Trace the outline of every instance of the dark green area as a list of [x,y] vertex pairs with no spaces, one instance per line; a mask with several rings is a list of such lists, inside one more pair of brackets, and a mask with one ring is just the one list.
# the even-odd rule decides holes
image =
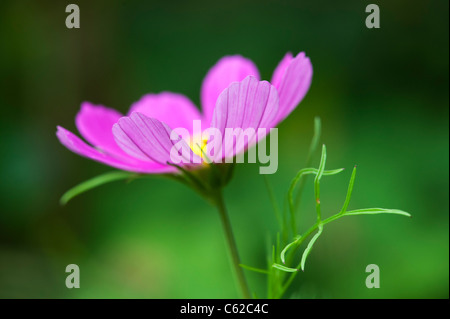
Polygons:
[[[59,205],[60,196],[72,186],[111,169],[68,152],[55,138],[56,124],[75,132],[74,118],[83,100],[111,106],[125,113],[132,103],[148,92],[172,91],[184,93],[198,105],[200,88],[205,72],[223,55],[240,54],[252,59],[258,66],[263,79],[269,80],[275,66],[287,51],[305,51],[311,58],[315,71],[311,90],[296,111],[279,126],[279,171],[269,178],[280,203],[287,191],[291,180],[305,161],[316,115],[322,117],[322,141],[328,145],[327,169],[346,167],[346,172],[321,179],[322,214],[326,217],[337,212],[343,204],[352,167],[359,164],[350,209],[369,207],[399,208],[413,214],[412,220],[401,216],[353,216],[329,224],[309,255],[305,272],[298,275],[293,296],[300,298],[449,298],[449,188],[448,1],[376,1],[381,10],[381,30],[365,28],[365,8],[370,1],[184,1],[177,3],[141,1],[76,1],[81,10],[81,29],[65,28],[65,1],[2,1],[0,5],[0,79],[1,133],[0,181],[0,297],[16,298],[31,297],[220,298],[237,297],[217,212],[189,188],[160,177],[108,184],[75,198],[65,208]],[[276,222],[262,177],[256,165],[238,165],[224,193],[243,263],[265,269],[269,233],[273,238]],[[315,216],[312,178],[308,180],[299,221],[303,231],[314,223]],[[70,290],[65,287],[65,266],[74,262],[81,267],[81,288]],[[381,289],[366,289],[366,265],[378,264],[381,272]],[[264,275],[249,273],[249,282],[259,297],[264,295]],[[316,168],[319,160],[317,153],[314,159]]]

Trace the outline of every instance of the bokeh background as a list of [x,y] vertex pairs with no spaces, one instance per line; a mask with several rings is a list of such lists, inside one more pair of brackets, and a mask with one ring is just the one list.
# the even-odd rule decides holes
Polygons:
[[[143,179],[128,184],[121,182],[108,184],[77,197],[64,208],[57,203],[62,193],[74,185],[112,169],[70,153],[55,138],[56,124],[75,132],[74,118],[83,100],[106,105],[124,112],[145,93],[168,90],[183,93],[198,105],[201,82],[208,69],[223,55],[240,54],[255,61],[263,79],[269,79],[276,65],[286,52],[305,51],[312,60],[315,72],[311,90],[296,111],[279,126],[279,172],[269,177],[280,205],[293,175],[303,166],[312,133],[314,115],[323,118],[323,141],[328,147],[328,168],[348,167],[347,172],[323,180],[322,201],[326,216],[336,212],[343,203],[352,167],[358,163],[358,173],[351,208],[380,207],[404,209],[413,215],[412,219],[396,216],[359,216],[340,220],[327,226],[309,258],[306,271],[298,276],[293,293],[294,298],[449,298],[449,149],[448,38],[449,28],[448,1],[376,1],[381,10],[381,29],[366,29],[365,24],[367,1],[226,1],[75,1],[81,9],[81,29],[65,28],[67,1],[1,1],[0,6],[1,137],[0,178],[0,298],[233,298],[239,296],[235,289],[219,218],[215,210],[187,187],[163,178]],[[237,165],[234,178],[224,192],[243,263],[264,268],[269,237],[273,238],[278,228],[258,165]],[[314,218],[312,180],[308,180],[300,220],[303,230],[310,226]],[[81,270],[81,289],[65,288],[65,265],[77,263]],[[365,267],[375,262],[381,270],[381,289],[367,289]],[[248,274],[249,283],[259,296],[264,296],[265,276]]]

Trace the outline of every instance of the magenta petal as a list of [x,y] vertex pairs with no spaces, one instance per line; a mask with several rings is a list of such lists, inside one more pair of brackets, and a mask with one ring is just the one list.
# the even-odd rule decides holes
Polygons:
[[279,112],[275,122],[277,123],[281,121],[291,113],[301,101],[304,97],[309,89],[311,83],[313,72],[312,65],[309,58],[305,56],[305,52],[301,52],[293,59],[289,63],[284,72],[282,70],[289,59],[287,55],[277,68],[274,74],[275,81],[278,81],[279,74],[282,73],[281,81],[278,85],[279,103]]
[[201,120],[202,117],[199,110],[196,107],[188,98],[183,95],[167,92],[163,92],[158,94],[148,94],[144,96],[137,102],[132,105],[128,114],[135,112],[141,113],[150,118],[154,118],[165,123],[170,127],[174,129],[177,128],[184,128],[192,133],[193,127],[193,120]]
[[156,119],[147,117],[141,113],[133,112],[130,116],[121,118],[113,127],[113,133],[117,143],[124,151],[134,157],[144,160],[150,160],[160,163],[164,165],[172,161],[170,157],[170,153],[175,144],[181,145],[184,153],[190,156],[187,160],[191,162],[191,159],[195,156],[187,144],[180,136],[176,135],[176,140],[171,140],[170,136],[172,132],[171,128],[166,124]]
[[226,56],[219,60],[208,72],[203,82],[201,92],[201,97],[202,109],[206,122],[210,124],[213,114],[217,99],[224,89],[225,89],[233,82],[237,82],[241,81],[247,76],[251,75],[258,79],[259,79],[259,73],[257,68],[254,63],[250,60],[238,55],[233,56]]
[[98,148],[108,153],[116,155],[116,157],[128,157],[120,148],[115,141],[112,132],[112,127],[123,115],[116,110],[99,105],[94,105],[88,102],[83,102],[80,110],[77,115],[75,121],[78,130],[87,141]]
[[272,74],[271,84],[275,86],[275,88],[279,89],[281,82],[286,70],[293,58],[293,57],[292,53],[288,52],[283,58],[277,66],[274,71],[273,76]]
[[149,162],[144,163],[136,161],[129,163],[113,157],[113,156],[103,153],[87,144],[74,134],[67,130],[59,126],[58,125],[56,135],[62,144],[70,150],[80,155],[113,167],[123,170],[132,171],[142,173],[160,173],[173,171],[173,167],[157,164],[159,163]]
[[[253,128],[256,134],[260,128],[270,129],[278,112],[278,96],[277,91],[273,85],[266,81],[258,81],[255,77],[249,76],[242,81],[234,83],[222,92],[218,98],[211,125],[211,127],[216,128],[221,132],[223,139],[223,145],[221,155],[223,157],[231,157],[246,149],[250,145],[257,142],[255,135],[253,140],[250,138],[243,146],[237,147],[228,141],[225,141],[226,134],[224,129],[229,128],[235,129],[239,128],[244,131],[249,128]],[[257,135],[258,140],[264,136]]]

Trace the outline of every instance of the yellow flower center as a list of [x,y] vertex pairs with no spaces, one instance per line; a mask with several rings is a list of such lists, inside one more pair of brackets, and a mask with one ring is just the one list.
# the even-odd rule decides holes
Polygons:
[[201,134],[196,134],[198,135],[190,136],[188,142],[191,149],[194,153],[203,159],[205,155],[206,151],[206,147],[207,145],[208,139],[204,138],[202,138]]

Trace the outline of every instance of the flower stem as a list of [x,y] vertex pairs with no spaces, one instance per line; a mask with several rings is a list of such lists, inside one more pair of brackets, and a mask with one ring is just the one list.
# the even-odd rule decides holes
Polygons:
[[235,274],[239,284],[243,298],[247,299],[251,298],[249,289],[244,274],[243,270],[240,266],[240,260],[230,221],[226,209],[221,190],[219,190],[215,193],[214,200],[215,206],[217,207],[225,234],[225,235]]

